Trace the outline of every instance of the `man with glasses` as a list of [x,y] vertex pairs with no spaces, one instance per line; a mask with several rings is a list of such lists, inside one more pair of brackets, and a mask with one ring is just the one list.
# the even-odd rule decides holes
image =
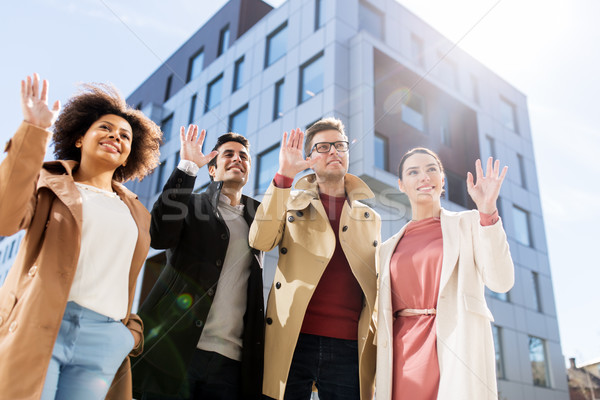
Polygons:
[[[380,218],[372,209],[358,201],[375,196],[366,184],[355,176],[348,174],[349,146],[341,120],[326,117],[307,129],[304,150],[306,158],[302,156],[303,134],[299,129],[284,133],[279,156],[279,170],[267,191],[251,226],[249,244],[256,249],[269,251],[279,245],[279,259],[267,305],[263,394],[275,399],[308,400],[314,385],[322,399],[372,400],[375,369],[375,353],[372,318],[376,294],[376,256],[380,238]],[[291,185],[296,175],[310,167],[315,173],[300,178],[292,192]]]

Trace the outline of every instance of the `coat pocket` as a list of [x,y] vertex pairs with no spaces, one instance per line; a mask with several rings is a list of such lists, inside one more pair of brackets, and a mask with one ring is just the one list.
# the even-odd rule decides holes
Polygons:
[[479,315],[493,322],[494,320],[493,316],[487,305],[484,301],[472,296],[467,295],[463,295],[465,307],[468,311]]
[[10,292],[7,295],[0,299],[0,327],[7,321],[16,303],[16,297],[14,293]]

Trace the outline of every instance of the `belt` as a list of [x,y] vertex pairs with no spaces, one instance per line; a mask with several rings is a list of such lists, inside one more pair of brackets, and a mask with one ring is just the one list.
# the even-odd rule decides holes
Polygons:
[[436,315],[437,313],[436,309],[435,308],[427,309],[410,309],[406,308],[408,309],[403,309],[395,311],[393,314],[394,318],[410,316],[429,315]]

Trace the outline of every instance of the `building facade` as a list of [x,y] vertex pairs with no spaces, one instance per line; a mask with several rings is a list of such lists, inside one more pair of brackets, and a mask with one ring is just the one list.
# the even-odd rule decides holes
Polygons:
[[[445,208],[456,211],[474,207],[466,191],[466,172],[473,169],[476,158],[496,157],[510,167],[498,203],[515,264],[515,286],[508,294],[487,293],[487,300],[495,319],[493,323],[500,400],[563,400],[568,398],[567,376],[561,348],[526,99],[524,95],[460,49],[395,0],[288,0],[276,9],[259,0],[231,0],[128,97],[128,101],[161,125],[166,138],[161,148],[161,165],[145,180],[127,184],[150,209],[179,158],[178,127],[194,123],[207,130],[205,149],[210,151],[219,135],[231,130],[245,135],[251,143],[252,172],[244,193],[260,199],[278,168],[278,148],[283,132],[297,127],[305,128],[324,116],[336,116],[344,122],[350,141],[350,172],[364,179],[377,195],[369,203],[382,217],[382,240],[392,236],[411,217],[408,199],[397,190],[397,165],[404,151],[416,146],[425,146],[437,151],[447,171]],[[165,261],[164,252],[151,250],[138,287],[137,300],[145,298]],[[4,278],[10,264],[3,261],[20,240],[19,236],[0,241],[0,283]],[[268,254],[265,270],[265,295],[271,285],[277,254]],[[210,181],[205,168],[199,172],[195,190],[201,191]]]

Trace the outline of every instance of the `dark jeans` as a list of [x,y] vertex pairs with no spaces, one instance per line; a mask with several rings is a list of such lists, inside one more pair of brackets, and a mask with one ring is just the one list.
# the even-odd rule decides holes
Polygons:
[[284,398],[286,400],[310,400],[313,382],[316,386],[320,400],[360,400],[358,353],[358,345],[356,340],[346,340],[306,334],[301,333],[296,346],[289,373]]
[[187,372],[187,385],[181,388],[179,396],[172,397],[152,394],[148,393],[144,394],[141,400],[238,400],[240,397],[241,389],[240,385],[241,379],[241,362],[230,359],[217,353],[196,349]]

